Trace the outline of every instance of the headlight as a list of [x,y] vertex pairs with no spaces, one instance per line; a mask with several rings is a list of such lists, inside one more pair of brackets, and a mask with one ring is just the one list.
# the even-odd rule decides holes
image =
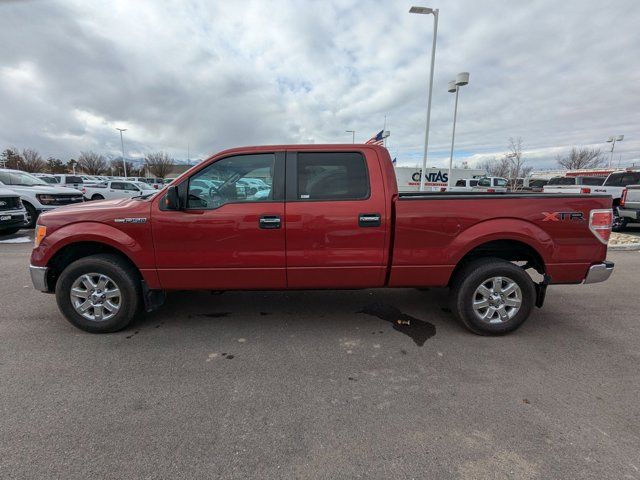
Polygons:
[[36,196],[40,203],[44,205],[50,205],[55,203],[57,198],[52,195],[44,194],[37,194]]
[[34,239],[35,247],[38,247],[46,235],[46,226],[38,225],[36,225],[36,233]]

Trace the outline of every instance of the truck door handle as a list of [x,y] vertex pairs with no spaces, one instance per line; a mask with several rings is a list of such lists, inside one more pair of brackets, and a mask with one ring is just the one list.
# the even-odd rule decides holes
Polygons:
[[381,215],[377,213],[361,213],[358,218],[358,222],[360,227],[379,227],[381,224]]
[[281,226],[281,220],[279,216],[271,215],[262,215],[259,220],[259,228],[264,229],[279,229]]

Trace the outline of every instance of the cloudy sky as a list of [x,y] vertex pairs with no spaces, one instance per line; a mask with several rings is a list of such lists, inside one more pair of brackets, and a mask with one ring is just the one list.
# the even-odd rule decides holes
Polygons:
[[[389,147],[400,163],[414,165],[422,155],[433,17],[408,14],[411,0],[383,0],[109,1],[35,1],[0,0],[0,147],[36,148],[44,155],[67,159],[86,149],[116,155],[121,147],[116,127],[124,127],[127,156],[138,157],[149,151],[164,150],[178,158],[201,158],[227,147],[271,143],[335,143],[352,141],[347,129],[356,129],[356,141],[363,141],[382,128],[385,114],[391,134]],[[640,0],[568,0],[512,1],[444,0],[414,3],[441,9],[433,97],[430,165],[444,165],[448,157],[453,113],[453,95],[447,93],[447,82],[462,70],[471,72],[471,83],[461,91],[456,142],[456,160],[473,162],[505,152],[508,137],[522,137],[532,167],[553,167],[555,156],[575,144],[608,147],[607,136],[624,133],[626,139],[616,146],[615,161],[640,161]]]

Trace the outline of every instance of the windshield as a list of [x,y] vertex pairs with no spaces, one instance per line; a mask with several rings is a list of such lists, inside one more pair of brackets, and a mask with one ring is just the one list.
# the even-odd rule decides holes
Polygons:
[[34,176],[24,172],[4,171],[0,171],[0,182],[6,185],[24,186],[47,185],[46,182]]

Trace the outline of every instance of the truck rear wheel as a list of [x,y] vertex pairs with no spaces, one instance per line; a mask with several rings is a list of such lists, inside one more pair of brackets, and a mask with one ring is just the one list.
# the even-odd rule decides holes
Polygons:
[[471,331],[480,335],[496,335],[505,334],[515,330],[528,318],[535,304],[535,288],[531,277],[521,268],[507,261],[497,258],[485,258],[470,262],[458,272],[452,283],[451,298],[451,309],[454,315]]
[[139,274],[135,269],[117,255],[109,254],[97,254],[80,259],[72,263],[64,269],[56,284],[56,298],[59,308],[70,323],[83,330],[93,333],[115,332],[126,327],[141,309],[142,304]]

